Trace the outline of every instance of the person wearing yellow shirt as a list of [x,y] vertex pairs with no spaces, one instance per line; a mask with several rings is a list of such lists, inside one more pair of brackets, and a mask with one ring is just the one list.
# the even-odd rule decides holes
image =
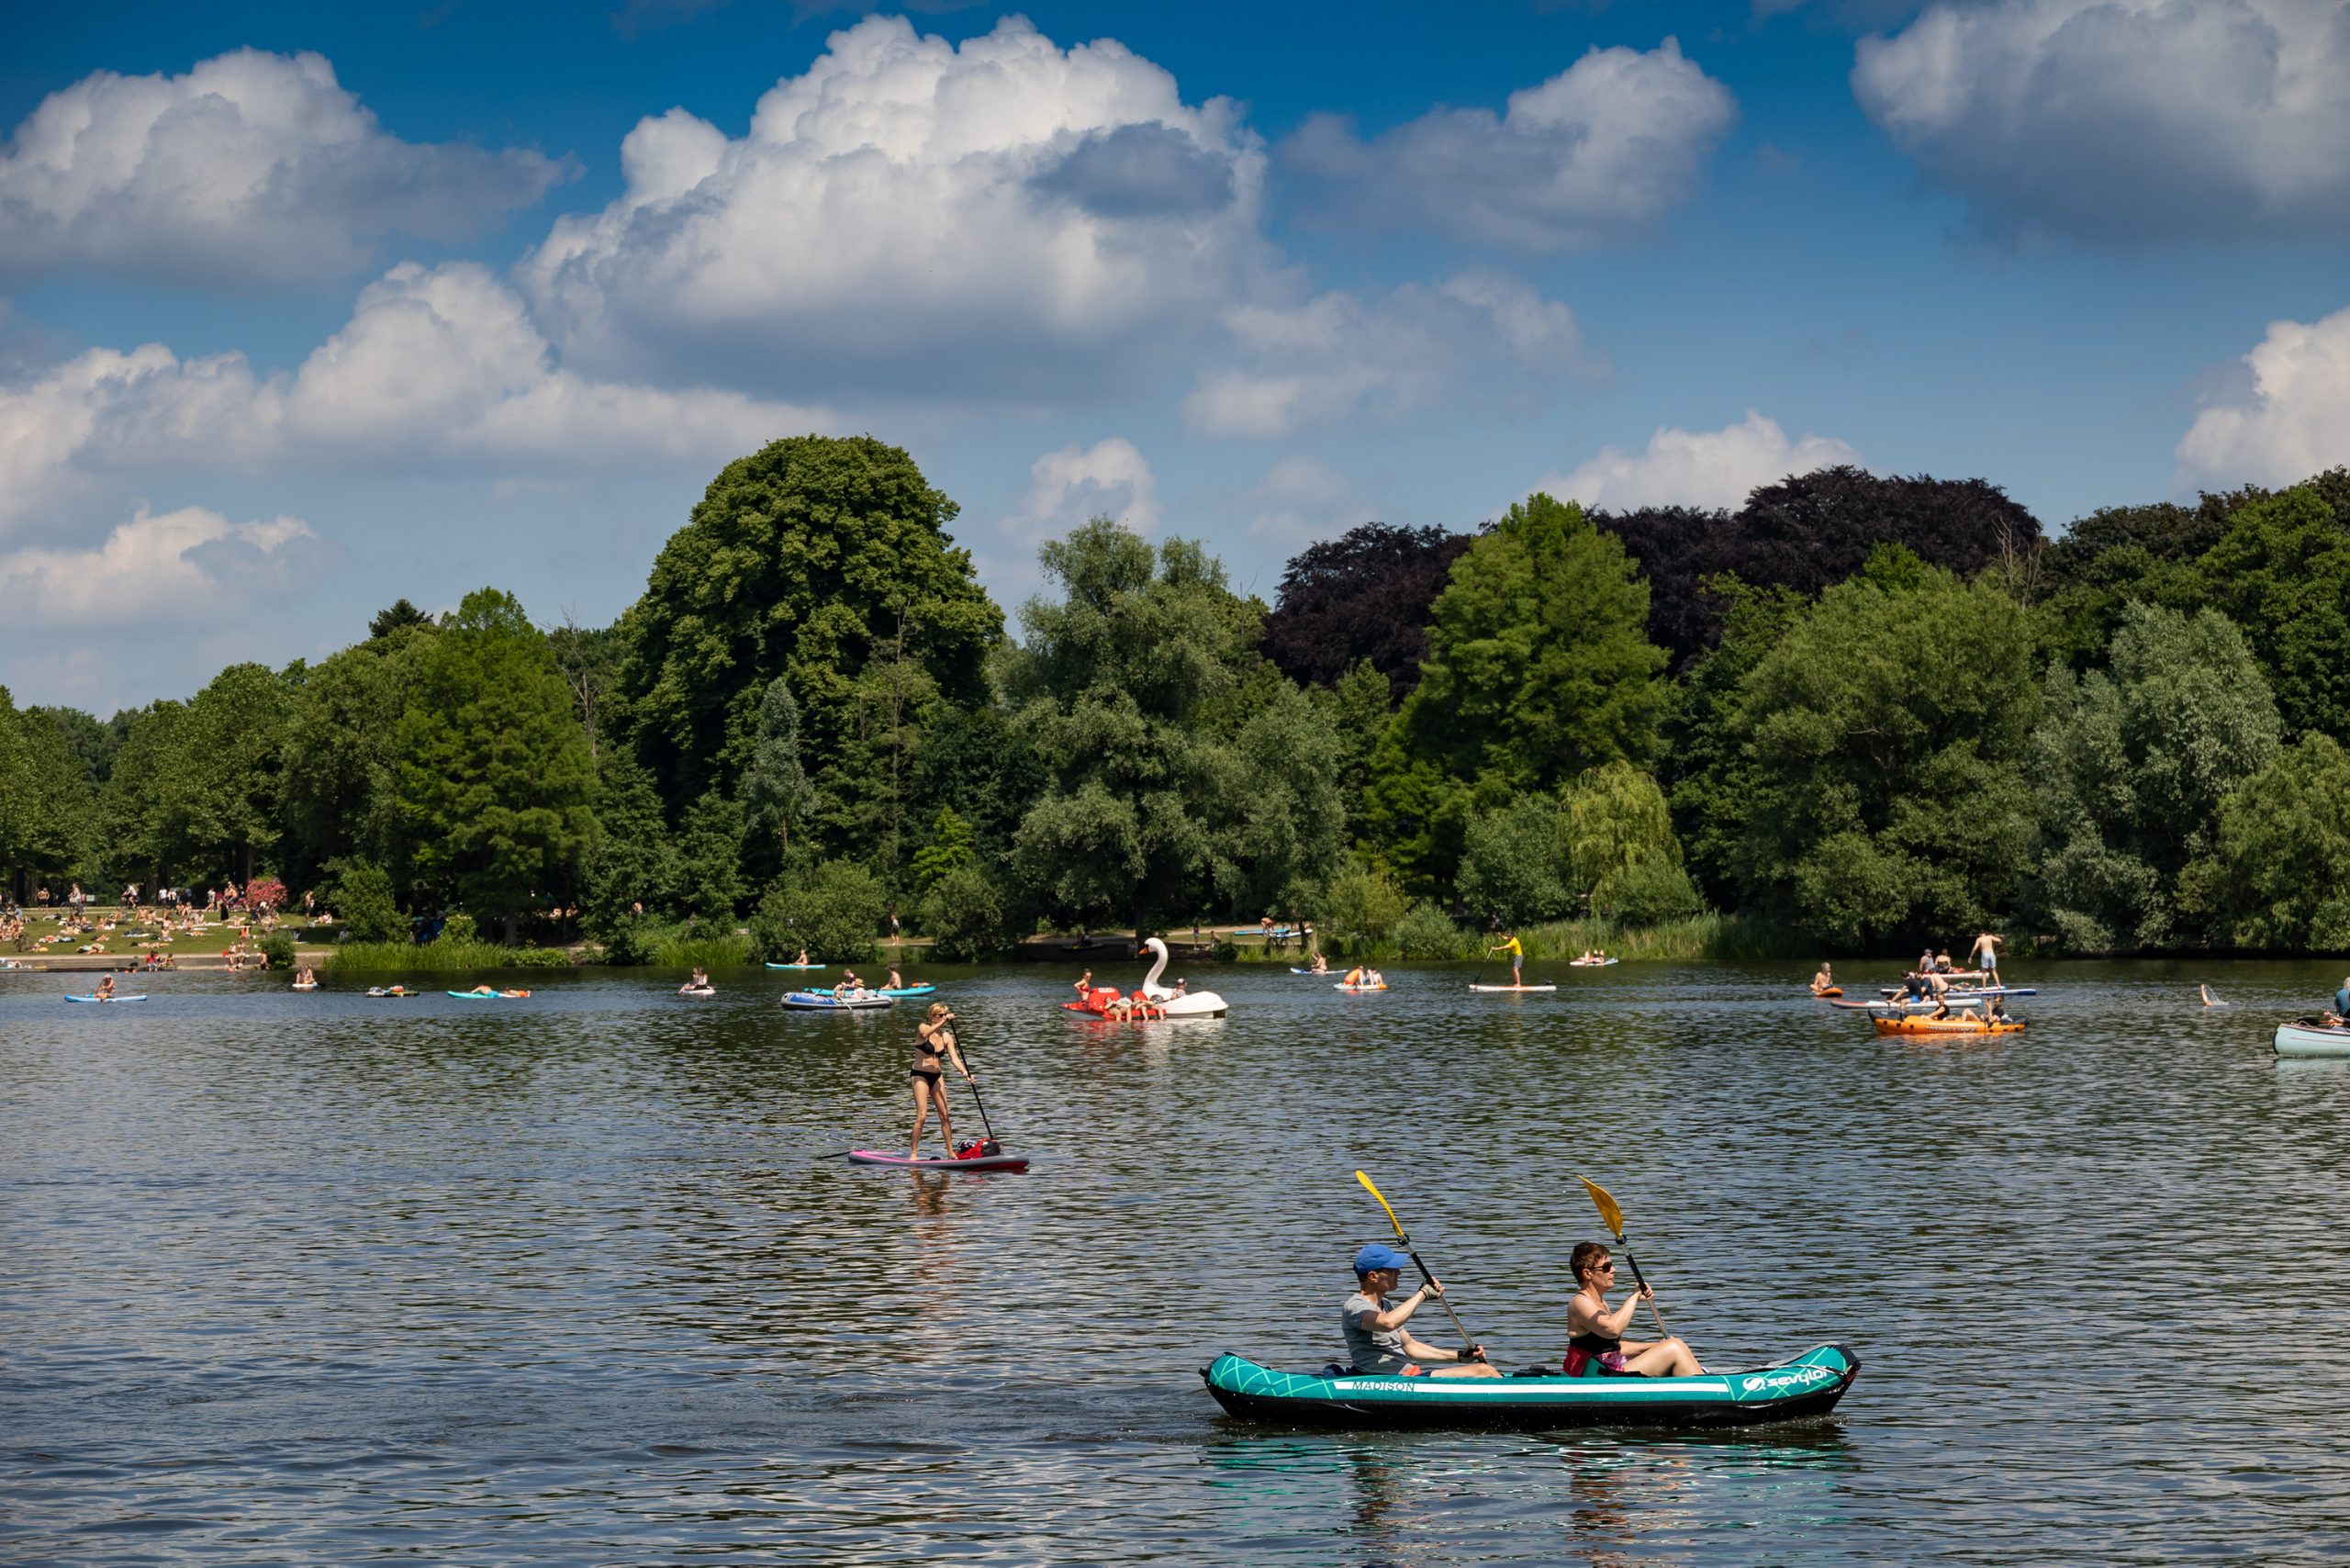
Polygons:
[[1488,956],[1505,953],[1511,958],[1512,988],[1522,988],[1522,967],[1524,953],[1521,942],[1513,934],[1505,934],[1503,942],[1488,949]]

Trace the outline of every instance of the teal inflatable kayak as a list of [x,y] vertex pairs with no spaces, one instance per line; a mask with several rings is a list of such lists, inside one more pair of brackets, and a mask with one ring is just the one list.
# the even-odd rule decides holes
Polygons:
[[1830,1343],[1761,1368],[1683,1378],[1651,1378],[1635,1375],[1571,1376],[1547,1369],[1496,1378],[1447,1378],[1279,1372],[1227,1352],[1201,1372],[1209,1392],[1233,1417],[1298,1427],[1547,1429],[1583,1426],[1664,1427],[1735,1427],[1819,1417],[1831,1411],[1858,1374],[1860,1361],[1843,1347]]

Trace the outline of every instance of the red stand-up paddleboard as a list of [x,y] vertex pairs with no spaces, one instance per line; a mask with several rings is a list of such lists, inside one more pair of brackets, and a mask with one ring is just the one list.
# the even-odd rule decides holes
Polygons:
[[845,1158],[855,1163],[920,1170],[1024,1172],[1029,1169],[1029,1159],[1002,1153],[999,1146],[994,1153],[986,1152],[990,1144],[967,1146],[968,1152],[957,1156],[910,1158],[905,1155],[868,1149],[849,1149]]

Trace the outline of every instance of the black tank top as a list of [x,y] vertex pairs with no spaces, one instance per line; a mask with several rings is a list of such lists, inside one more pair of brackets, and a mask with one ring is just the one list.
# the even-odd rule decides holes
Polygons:
[[1620,1337],[1606,1337],[1593,1331],[1571,1337],[1570,1348],[1593,1356],[1598,1356],[1617,1350],[1620,1344]]

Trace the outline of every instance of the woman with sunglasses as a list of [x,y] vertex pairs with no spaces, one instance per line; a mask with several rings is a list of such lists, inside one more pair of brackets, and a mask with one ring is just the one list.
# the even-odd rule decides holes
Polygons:
[[1621,1307],[1610,1310],[1606,1294],[1614,1283],[1616,1268],[1605,1245],[1586,1240],[1575,1246],[1569,1263],[1580,1288],[1569,1304],[1570,1345],[1563,1368],[1571,1375],[1633,1374],[1663,1377],[1697,1375],[1703,1371],[1690,1348],[1676,1336],[1656,1342],[1628,1342],[1622,1337],[1640,1302],[1653,1298],[1653,1291],[1645,1285],[1627,1297]]

